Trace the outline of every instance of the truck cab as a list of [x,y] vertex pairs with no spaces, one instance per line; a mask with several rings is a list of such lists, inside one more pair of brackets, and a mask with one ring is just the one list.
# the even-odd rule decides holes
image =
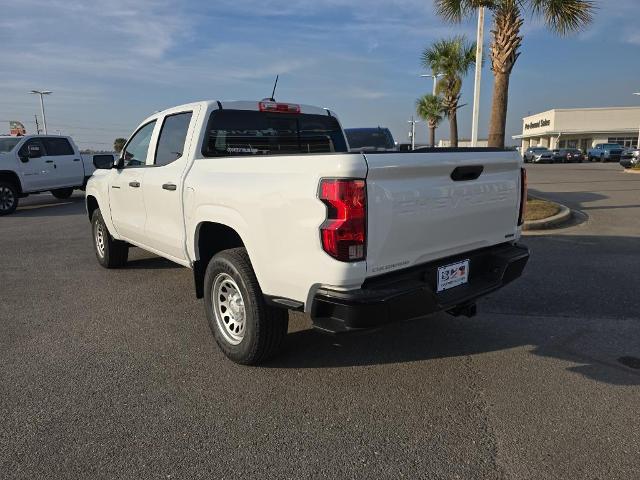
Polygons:
[[57,198],[62,199],[69,198],[75,189],[83,189],[87,180],[93,171],[93,166],[85,163],[77,147],[71,137],[52,135],[28,135],[20,137],[4,136],[0,138],[0,215],[6,215],[12,213],[17,208],[19,199],[33,193],[49,191]]

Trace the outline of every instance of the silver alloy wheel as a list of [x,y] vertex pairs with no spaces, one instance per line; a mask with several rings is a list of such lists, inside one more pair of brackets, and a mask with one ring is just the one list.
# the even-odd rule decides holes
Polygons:
[[104,228],[101,222],[97,221],[95,225],[94,233],[96,249],[100,258],[104,258],[105,252],[105,235]]
[[218,328],[227,342],[233,345],[237,345],[241,343],[244,337],[246,324],[246,316],[243,298],[240,289],[232,277],[225,273],[219,273],[215,278],[212,290],[212,305]]
[[5,211],[9,210],[13,207],[16,200],[13,191],[9,187],[3,186],[0,189],[0,210]]

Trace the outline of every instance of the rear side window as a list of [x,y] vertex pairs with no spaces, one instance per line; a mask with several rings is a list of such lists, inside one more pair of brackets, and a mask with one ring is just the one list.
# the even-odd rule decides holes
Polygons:
[[156,151],[155,165],[160,166],[167,165],[180,158],[183,154],[188,130],[192,115],[192,112],[186,112],[167,116],[164,120],[160,134]]
[[347,152],[346,143],[338,121],[333,117],[326,115],[275,113],[239,110],[215,110],[210,117],[202,152],[205,157],[297,154]]
[[43,138],[42,141],[45,147],[46,152],[48,156],[55,156],[74,155],[74,151],[69,142],[66,138]]

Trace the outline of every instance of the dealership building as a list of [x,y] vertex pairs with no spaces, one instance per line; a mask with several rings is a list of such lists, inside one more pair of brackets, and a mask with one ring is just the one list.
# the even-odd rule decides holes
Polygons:
[[542,146],[550,149],[563,148],[578,148],[585,151],[600,143],[617,143],[626,147],[638,145],[640,130],[640,107],[614,107],[604,108],[555,109],[523,118],[523,134],[514,136],[514,139],[521,140],[523,151],[530,147]]

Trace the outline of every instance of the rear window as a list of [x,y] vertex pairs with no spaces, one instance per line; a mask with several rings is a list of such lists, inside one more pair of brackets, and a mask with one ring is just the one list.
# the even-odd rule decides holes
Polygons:
[[44,144],[46,152],[48,156],[55,156],[74,155],[74,151],[70,144],[68,140],[64,138],[43,138],[42,141]]
[[345,131],[349,144],[350,148],[355,149],[369,148],[376,149],[391,149],[395,147],[393,138],[389,130],[385,128],[374,128],[372,129],[346,129]]
[[202,152],[205,157],[300,154],[346,152],[346,143],[338,121],[333,117],[325,115],[272,113],[242,110],[215,110],[210,116]]

